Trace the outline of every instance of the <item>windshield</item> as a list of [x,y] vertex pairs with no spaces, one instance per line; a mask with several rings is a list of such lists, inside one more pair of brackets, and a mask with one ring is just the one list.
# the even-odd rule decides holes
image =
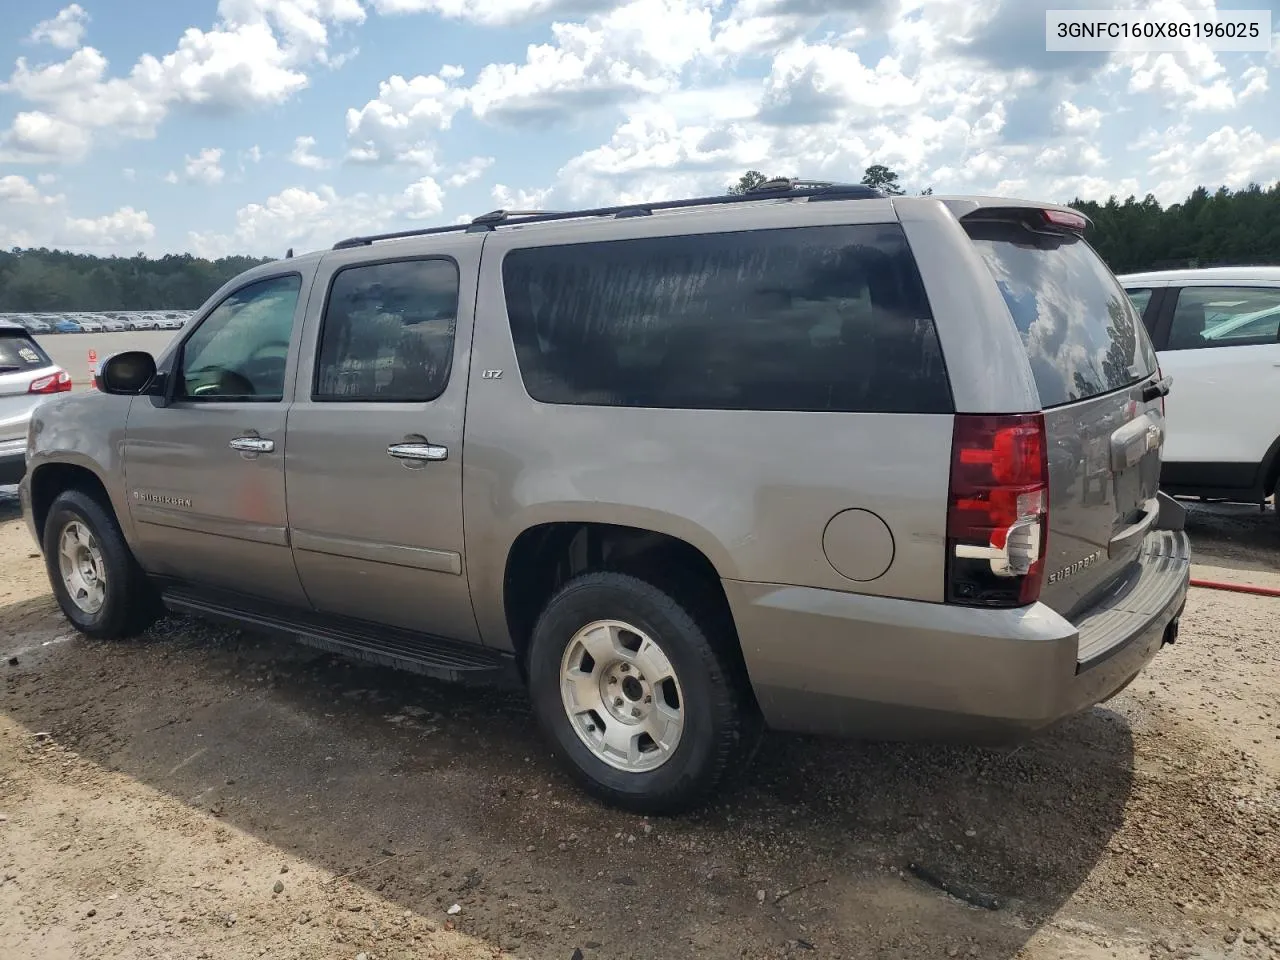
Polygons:
[[1014,220],[967,221],[965,226],[1001,292],[1024,343],[1043,406],[1047,408],[1084,399],[1128,386],[1150,375],[1156,368],[1156,357],[1132,301],[1088,243],[1078,235],[1040,232]]

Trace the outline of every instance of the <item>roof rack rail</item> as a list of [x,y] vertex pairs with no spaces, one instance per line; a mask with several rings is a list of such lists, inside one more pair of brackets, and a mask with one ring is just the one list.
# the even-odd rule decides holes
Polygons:
[[471,219],[471,225],[502,223],[513,217],[523,217],[547,215],[555,211],[537,210],[529,210],[525,211],[515,210],[498,209]]
[[886,194],[867,185],[779,178],[750,189],[745,194],[730,194],[565,211],[517,211],[497,210],[480,216],[465,224],[458,224],[347,238],[335,243],[332,249],[338,250],[370,245],[376,242],[456,232],[487,232],[500,225],[521,225],[562,220],[601,217],[623,218],[650,215],[654,211],[788,199],[806,199],[812,201],[868,199],[884,198]]

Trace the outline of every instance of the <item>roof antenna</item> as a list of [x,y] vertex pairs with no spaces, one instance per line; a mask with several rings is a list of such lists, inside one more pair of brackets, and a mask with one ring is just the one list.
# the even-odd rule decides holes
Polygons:
[[286,253],[285,259],[292,259],[294,255],[293,248],[289,248]]

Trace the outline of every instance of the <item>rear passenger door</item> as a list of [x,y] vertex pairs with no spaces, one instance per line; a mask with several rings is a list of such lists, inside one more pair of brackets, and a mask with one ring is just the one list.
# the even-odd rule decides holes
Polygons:
[[1173,388],[1167,400],[1168,433],[1164,455],[1165,463],[1189,465],[1172,471],[1171,483],[1222,488],[1250,488],[1255,481],[1256,467],[1280,433],[1280,304],[1280,285],[1226,283],[1188,285],[1167,291],[1173,302],[1166,342],[1156,343],[1163,372],[1173,376]]
[[397,626],[455,640],[478,640],[464,569],[462,509],[462,440],[476,278],[483,236],[455,234],[447,239],[425,238],[397,246],[396,255],[374,260],[368,247],[332,253],[321,264],[311,311],[296,401],[290,415],[285,465],[291,538],[298,572],[312,605],[319,611]]

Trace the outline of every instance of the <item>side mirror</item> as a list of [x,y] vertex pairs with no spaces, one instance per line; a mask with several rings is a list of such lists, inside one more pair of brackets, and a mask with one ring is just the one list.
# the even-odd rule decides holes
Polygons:
[[116,395],[141,395],[156,375],[157,370],[155,360],[151,354],[143,351],[127,351],[110,357],[101,364],[98,374],[98,384],[100,392]]

